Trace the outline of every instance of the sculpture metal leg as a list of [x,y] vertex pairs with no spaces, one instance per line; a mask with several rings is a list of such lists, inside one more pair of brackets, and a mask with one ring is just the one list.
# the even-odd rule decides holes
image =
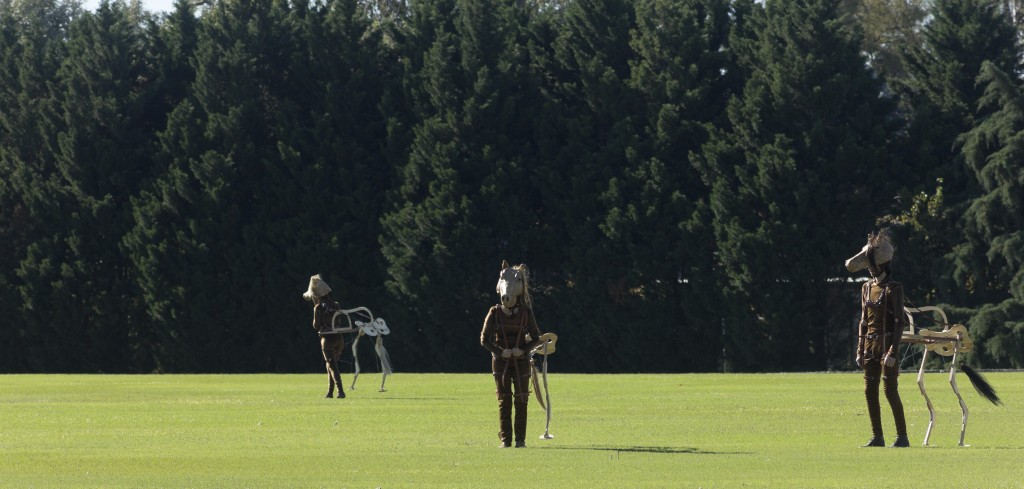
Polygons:
[[960,437],[959,446],[964,447],[969,445],[964,445],[965,433],[969,412],[965,402],[958,389],[955,376],[957,367],[957,362],[960,344],[959,335],[954,347],[954,351],[951,362],[949,382],[952,387],[954,392],[958,398],[962,413],[962,427]]
[[555,438],[549,432],[551,417],[551,406],[547,380],[548,362],[547,342],[544,345],[544,361],[542,369],[544,387],[546,400],[545,404],[546,416],[546,420],[545,433],[539,437],[542,439],[550,439]]
[[924,439],[923,446],[928,446],[930,436],[935,420],[935,412],[931,401],[925,389],[924,380],[925,366],[928,350],[929,349],[925,348],[922,355],[921,364],[917,379],[917,383],[922,394],[925,399],[930,418]]
[[360,373],[360,368],[357,351],[357,345],[359,340],[362,335],[357,333],[355,340],[353,341],[352,348],[353,359],[355,367],[355,372],[353,377],[353,381],[350,387],[351,391],[356,389],[355,385],[358,377]]
[[382,380],[379,390],[379,392],[385,392],[385,388],[384,388],[387,376],[392,373],[389,356],[383,345],[383,335],[378,335],[374,347],[376,353],[381,364]]

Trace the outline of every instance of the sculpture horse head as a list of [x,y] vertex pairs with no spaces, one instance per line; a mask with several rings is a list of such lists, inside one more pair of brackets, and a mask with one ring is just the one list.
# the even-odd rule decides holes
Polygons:
[[528,269],[525,264],[521,264],[514,266],[509,266],[508,262],[503,260],[499,277],[496,287],[496,291],[499,296],[502,306],[507,309],[524,303],[528,307],[532,306],[532,302],[529,291],[529,284]]

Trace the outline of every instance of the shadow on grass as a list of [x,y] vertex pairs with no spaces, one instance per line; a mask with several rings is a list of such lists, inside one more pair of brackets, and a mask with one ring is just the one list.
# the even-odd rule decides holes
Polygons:
[[400,397],[382,396],[377,398],[372,398],[366,397],[369,399],[384,401],[442,401],[446,402],[457,401],[457,398],[433,397]]
[[1023,449],[1024,447],[1018,446],[978,446],[969,444],[965,447],[961,447],[956,445],[952,445],[948,447],[940,447],[930,446],[925,448],[950,448],[954,450],[961,450],[967,448],[971,450],[996,450],[1019,451]]
[[603,451],[619,453],[645,453],[668,454],[684,454],[707,455],[746,455],[753,452],[722,452],[708,451],[693,447],[670,447],[648,446],[624,446],[620,447],[614,446],[556,446],[552,447],[540,447],[544,449],[581,450]]

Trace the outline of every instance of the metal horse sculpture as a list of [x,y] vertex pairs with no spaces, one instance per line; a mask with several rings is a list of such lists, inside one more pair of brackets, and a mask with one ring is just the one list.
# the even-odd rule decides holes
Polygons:
[[[943,310],[935,306],[919,307],[904,307],[904,312],[909,317],[908,330],[903,333],[901,343],[919,344],[924,346],[917,378],[917,383],[928,407],[930,418],[923,445],[928,445],[935,419],[935,411],[926,391],[924,381],[925,366],[928,352],[933,351],[942,356],[951,356],[949,382],[959,401],[962,413],[962,423],[959,442],[959,446],[970,446],[964,444],[965,435],[969,412],[966,404],[959,391],[956,380],[957,364],[960,354],[972,351],[973,343],[965,326],[961,324],[950,324]],[[960,367],[980,394],[994,404],[999,405],[1001,401],[990,384],[977,372],[965,364]],[[942,319],[937,322],[945,328],[941,331],[934,331],[915,327],[913,314],[935,311]]]
[[380,362],[383,377],[380,385],[379,392],[383,392],[387,376],[393,373],[390,362],[389,356],[383,345],[383,337],[391,332],[383,318],[375,318],[370,310],[364,307],[358,307],[351,309],[343,309],[334,313],[331,323],[331,329],[319,333],[323,335],[335,334],[358,333],[352,344],[352,350],[355,367],[355,372],[350,389],[355,390],[355,384],[360,372],[360,367],[357,352],[358,341],[364,335],[376,338],[374,348]]

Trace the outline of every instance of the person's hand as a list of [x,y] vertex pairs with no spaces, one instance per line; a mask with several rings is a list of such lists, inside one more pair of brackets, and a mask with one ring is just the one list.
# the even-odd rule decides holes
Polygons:
[[512,356],[516,358],[517,358],[521,357],[524,353],[523,349],[515,348],[512,351]]
[[855,359],[855,362],[858,367],[859,368],[863,368],[863,359],[862,355],[858,354]]
[[896,363],[896,358],[895,356],[888,353],[883,357],[883,365],[887,367],[893,367]]
[[501,354],[502,359],[507,359],[511,357],[513,353],[513,351],[509,349],[504,349]]

